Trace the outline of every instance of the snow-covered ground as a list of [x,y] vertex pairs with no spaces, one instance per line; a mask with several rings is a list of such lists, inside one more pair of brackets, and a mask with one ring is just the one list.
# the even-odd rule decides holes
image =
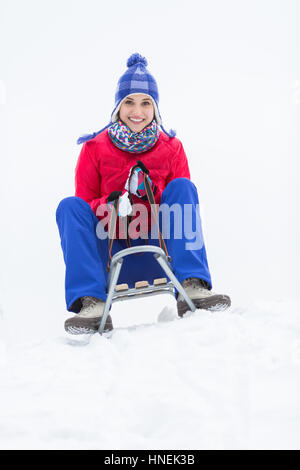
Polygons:
[[[158,296],[156,301],[145,299],[114,304],[112,314],[116,328],[110,338],[98,336],[70,336],[64,333],[61,324],[59,333],[45,334],[39,339],[17,341],[12,331],[0,342],[1,354],[0,447],[4,449],[24,448],[67,449],[257,449],[300,448],[300,305],[296,302],[273,301],[234,306],[226,312],[211,313],[198,310],[192,315],[189,311],[184,319],[176,319],[175,301],[165,301],[165,296]],[[12,328],[5,316],[1,323],[1,330]],[[125,313],[134,302],[135,313]],[[166,305],[161,311],[159,305]]]

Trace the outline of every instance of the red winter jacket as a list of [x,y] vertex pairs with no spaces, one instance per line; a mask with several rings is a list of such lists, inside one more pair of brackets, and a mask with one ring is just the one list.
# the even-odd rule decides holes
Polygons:
[[[83,145],[80,153],[75,172],[75,195],[87,201],[95,214],[99,205],[107,203],[107,198],[112,191],[123,190],[131,167],[136,164],[137,160],[141,160],[149,170],[149,176],[153,182],[157,187],[155,198],[156,203],[160,205],[161,195],[167,184],[172,180],[179,177],[185,177],[190,179],[190,173],[187,159],[182,144],[178,138],[170,138],[161,130],[157,143],[148,151],[141,153],[129,153],[118,148],[111,142],[107,129]],[[133,195],[133,203],[143,203],[139,197]],[[145,205],[149,206],[148,202],[144,202]]]

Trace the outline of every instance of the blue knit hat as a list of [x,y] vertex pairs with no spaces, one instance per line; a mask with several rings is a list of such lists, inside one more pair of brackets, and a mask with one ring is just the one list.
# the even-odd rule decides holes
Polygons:
[[146,58],[137,53],[130,56],[127,62],[128,69],[121,77],[118,82],[115,98],[115,108],[111,117],[112,122],[115,122],[118,118],[118,112],[123,101],[128,95],[140,93],[149,95],[152,99],[155,110],[155,117],[158,124],[162,124],[160,115],[158,109],[158,105],[159,97],[157,84],[154,78],[147,69],[147,62]]
[[93,138],[112,124],[118,120],[118,114],[122,103],[127,96],[133,94],[145,94],[150,97],[154,107],[154,112],[157,123],[170,138],[173,138],[177,133],[171,129],[169,133],[163,128],[158,106],[159,96],[157,84],[154,78],[146,68],[148,64],[146,58],[137,53],[133,53],[127,61],[127,70],[119,79],[115,96],[115,107],[111,116],[111,122],[106,127],[95,133],[82,136],[77,140],[78,145]]

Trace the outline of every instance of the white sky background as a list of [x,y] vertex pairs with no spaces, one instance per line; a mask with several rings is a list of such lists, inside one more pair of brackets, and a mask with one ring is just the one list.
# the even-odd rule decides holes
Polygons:
[[64,305],[64,266],[55,219],[55,210],[61,198],[74,194],[74,171],[80,148],[75,141],[83,133],[97,131],[107,124],[114,106],[114,95],[118,79],[125,72],[127,58],[135,51],[147,57],[150,70],[158,82],[160,97],[160,111],[166,129],[175,128],[189,159],[192,178],[199,192],[208,258],[216,291],[230,294],[234,303],[256,298],[273,299],[296,297],[299,283],[299,243],[297,239],[297,161],[299,157],[300,91],[300,3],[296,1],[220,1],[100,1],[84,0],[25,1],[0,0],[0,37],[1,227],[0,307],[15,323],[25,315],[29,323],[51,327],[53,323],[62,328]]

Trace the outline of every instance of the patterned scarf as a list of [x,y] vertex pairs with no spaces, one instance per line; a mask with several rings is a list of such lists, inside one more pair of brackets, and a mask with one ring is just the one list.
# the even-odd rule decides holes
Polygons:
[[135,133],[131,131],[129,127],[119,119],[119,120],[108,127],[108,133],[111,140],[115,146],[125,151],[133,153],[139,153],[144,152],[148,150],[154,146],[157,141],[159,137],[160,130],[155,119],[146,127],[140,132]]

